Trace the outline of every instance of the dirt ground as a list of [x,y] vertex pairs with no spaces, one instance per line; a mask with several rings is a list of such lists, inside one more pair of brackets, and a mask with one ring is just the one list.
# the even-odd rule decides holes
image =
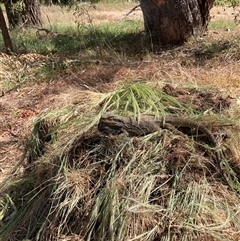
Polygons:
[[[87,66],[82,66],[77,69],[68,69],[63,77],[59,75],[47,82],[32,83],[19,88],[14,88],[9,91],[1,90],[0,95],[0,182],[8,174],[20,158],[24,150],[24,145],[28,136],[31,132],[33,121],[41,112],[49,108],[55,108],[71,103],[73,96],[81,91],[107,92],[119,85],[119,79],[123,82],[130,82],[142,78],[148,79],[154,81],[156,85],[161,87],[168,83],[174,86],[196,86],[206,88],[211,91],[211,88],[217,88],[219,94],[229,98],[236,106],[240,106],[240,73],[239,62],[228,62],[219,64],[213,61],[209,64],[202,66],[187,65],[188,59],[180,58],[173,60],[167,60],[159,56],[153,56],[152,58],[145,61],[127,65],[121,65],[115,66],[104,64],[91,64]],[[6,68],[2,60],[10,57],[0,53],[0,78],[4,78],[11,70]],[[225,10],[222,8],[215,8],[211,14],[215,17],[219,17],[226,16],[226,11],[231,15],[233,10]],[[27,54],[21,58],[32,58],[34,62],[39,60],[39,56],[35,54]],[[126,11],[119,11],[114,13],[115,19],[120,19]],[[177,77],[177,82],[172,78],[168,78],[168,76]],[[48,57],[42,56],[43,61],[47,61]],[[82,98],[88,100],[83,92]]]

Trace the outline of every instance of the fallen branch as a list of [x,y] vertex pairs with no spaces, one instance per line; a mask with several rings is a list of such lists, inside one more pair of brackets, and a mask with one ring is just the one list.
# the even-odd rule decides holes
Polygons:
[[122,22],[125,18],[133,12],[137,10],[137,7],[138,9],[141,5],[140,4],[138,5],[133,8],[126,14],[121,17],[119,21],[118,19],[118,23]]

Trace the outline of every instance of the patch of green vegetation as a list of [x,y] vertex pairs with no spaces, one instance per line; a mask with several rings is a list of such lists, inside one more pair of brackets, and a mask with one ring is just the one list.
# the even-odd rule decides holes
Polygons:
[[232,6],[236,6],[240,4],[240,1],[238,0],[216,0],[215,2],[214,0],[214,5],[217,6],[227,6],[225,5]]
[[143,113],[151,113],[157,116],[163,116],[171,114],[179,115],[188,114],[189,116],[193,116],[199,113],[193,109],[189,106],[176,100],[176,99],[157,89],[152,88],[145,84],[142,80],[141,83],[127,85],[113,93],[110,93],[109,98],[104,97],[104,102],[103,109],[118,109],[121,111],[120,114],[124,114],[133,113],[137,118]]
[[[12,30],[11,35],[12,33],[12,37],[14,48],[16,53],[27,53],[32,52],[30,53],[35,53],[46,54],[44,55],[55,53],[60,51],[54,42],[55,37],[50,35],[44,34],[44,36],[39,36],[35,30],[28,30],[27,33],[24,29],[23,31],[16,29],[17,30]],[[62,44],[62,48],[64,52],[64,48],[67,43],[68,45],[70,50],[71,43],[73,43],[69,41],[69,42],[65,40],[67,42]]]
[[1,50],[4,46],[4,43],[3,38],[1,33],[0,36],[0,48]]
[[88,26],[81,26],[78,28],[71,27],[57,28],[55,27],[53,31],[48,33],[43,31],[34,31],[36,30],[28,31],[20,31],[18,30],[12,31],[12,37],[14,46],[17,53],[36,52],[42,54],[55,54],[55,53],[63,55],[82,53],[89,50],[98,53],[105,50],[123,54],[127,56],[137,56],[146,53],[147,45],[146,40],[144,43],[144,38],[141,34],[143,27],[143,22],[139,21],[125,21],[121,23],[109,24],[103,24],[95,26],[90,25]]
[[17,85],[17,83],[12,81],[7,81],[5,78],[5,81],[1,81],[0,79],[0,88],[3,90],[9,90],[13,88]]
[[215,30],[232,30],[237,27],[237,25],[234,21],[233,19],[226,20],[222,19],[220,20],[213,21],[215,20],[210,21],[208,28],[208,29]]

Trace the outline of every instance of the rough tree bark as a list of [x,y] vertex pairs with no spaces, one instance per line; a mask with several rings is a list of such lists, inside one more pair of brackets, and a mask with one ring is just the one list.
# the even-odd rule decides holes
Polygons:
[[25,8],[23,12],[22,19],[22,21],[27,23],[28,26],[37,26],[41,27],[43,23],[42,22],[40,7],[39,1],[37,0],[24,0]]
[[53,4],[52,0],[45,0],[45,4],[48,6],[52,6]]
[[209,11],[213,6],[214,0],[141,0],[140,2],[144,18],[145,31],[148,33],[153,43],[158,44],[173,44],[177,45],[182,43],[192,36],[198,36],[202,34],[206,29],[208,25],[210,19],[210,15]]
[[6,48],[6,52],[9,54],[13,52],[13,49],[11,39],[9,35],[8,29],[7,28],[5,19],[2,11],[1,6],[0,7],[0,27],[2,34],[4,42]]
[[14,11],[14,4],[16,4],[18,0],[8,0],[4,2],[5,7],[8,20],[9,24],[9,27],[14,27],[18,26],[18,22],[20,22],[19,17],[20,19],[20,17],[17,11]]
[[40,5],[38,1],[39,0],[22,0],[24,1],[18,0],[7,0],[4,2],[5,6],[9,23],[9,26],[14,28],[18,26],[31,27],[35,26],[40,27],[42,26],[42,21],[40,9]]

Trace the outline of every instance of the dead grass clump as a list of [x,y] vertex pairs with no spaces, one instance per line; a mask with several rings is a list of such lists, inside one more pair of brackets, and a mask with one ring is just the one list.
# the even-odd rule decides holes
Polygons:
[[[150,87],[144,84],[125,85],[118,90],[107,94],[99,94],[99,100],[93,93],[93,99],[86,103],[76,103],[63,108],[42,113],[36,121],[31,137],[25,158],[23,175],[12,176],[7,184],[2,187],[1,208],[1,222],[0,235],[3,240],[66,240],[70,237],[75,240],[179,240],[235,240],[239,235],[240,216],[239,195],[239,174],[236,170],[240,165],[238,159],[233,162],[234,156],[227,144],[221,144],[223,166],[228,168],[221,170],[214,154],[214,149],[208,146],[203,137],[195,138],[193,134],[182,130],[184,134],[178,134],[169,130],[161,130],[142,137],[130,137],[125,134],[113,136],[107,136],[97,130],[96,126],[103,111],[112,110],[127,115],[131,114],[140,117],[142,113],[149,113],[158,116],[175,114],[198,119],[204,119],[202,113],[181,102],[158,89]],[[211,118],[218,124],[218,115],[214,114]],[[217,132],[219,127],[213,127]]]

